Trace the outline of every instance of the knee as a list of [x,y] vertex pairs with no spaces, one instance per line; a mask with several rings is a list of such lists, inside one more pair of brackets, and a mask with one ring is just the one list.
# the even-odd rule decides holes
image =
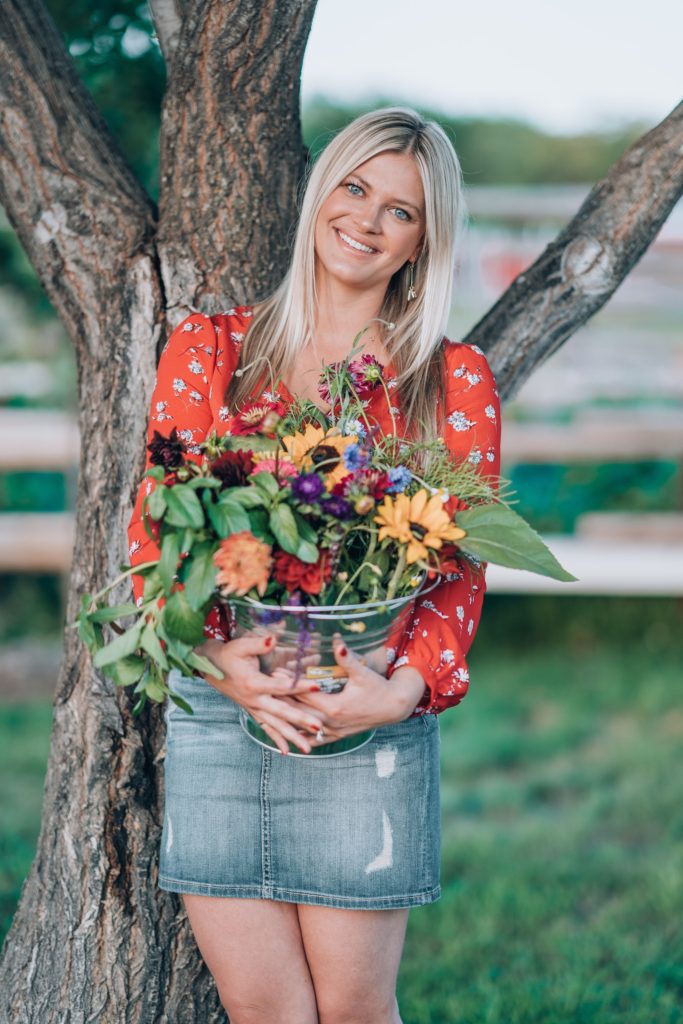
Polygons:
[[317,1024],[318,1019],[315,1011],[300,1005],[292,1006],[283,1005],[282,1000],[251,998],[246,999],[238,998],[228,992],[222,991],[219,986],[219,994],[221,1003],[229,1018],[230,1024],[278,1024],[286,1020],[288,1024]]
[[318,1018],[319,1024],[401,1024],[398,1006],[395,996],[383,1000],[377,993],[369,993],[357,996],[352,999],[342,993],[335,994],[322,999],[318,995]]

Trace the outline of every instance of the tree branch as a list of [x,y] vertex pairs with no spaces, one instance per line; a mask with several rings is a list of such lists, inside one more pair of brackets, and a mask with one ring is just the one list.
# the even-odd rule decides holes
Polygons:
[[529,268],[521,274],[463,340],[484,348],[491,363],[502,397],[512,398],[535,368],[555,351],[606,302],[647,249],[683,193],[683,101],[661,123],[637,140],[592,190],[572,220]]
[[130,170],[95,105],[77,75],[58,30],[40,0],[4,0],[0,7],[0,200],[50,298],[74,339],[95,341],[98,311],[108,304],[129,270],[128,259],[145,247],[153,231],[155,209]]

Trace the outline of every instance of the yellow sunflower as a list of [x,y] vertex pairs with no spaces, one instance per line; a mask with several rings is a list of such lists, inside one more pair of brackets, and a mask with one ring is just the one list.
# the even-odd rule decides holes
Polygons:
[[386,495],[377,515],[373,518],[380,526],[378,537],[381,542],[386,537],[395,538],[399,543],[408,544],[406,560],[409,565],[428,557],[428,548],[440,549],[445,541],[456,541],[465,536],[465,531],[453,524],[450,519],[439,494],[430,497],[423,487],[410,498],[403,492],[394,498]]
[[303,433],[299,430],[294,434],[283,437],[282,441],[290,458],[299,470],[306,472],[318,470],[324,475],[329,490],[350,473],[343,461],[343,451],[358,440],[355,436],[345,436],[332,432],[326,433],[323,428],[307,424]]

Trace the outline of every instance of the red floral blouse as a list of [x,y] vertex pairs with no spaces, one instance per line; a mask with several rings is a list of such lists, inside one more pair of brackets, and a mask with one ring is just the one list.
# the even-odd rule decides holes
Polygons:
[[[190,315],[172,331],[159,361],[148,423],[148,445],[156,430],[167,436],[174,426],[187,447],[187,459],[200,463],[202,455],[199,445],[210,431],[225,433],[230,416],[224,401],[225,391],[238,362],[240,348],[252,315],[252,306],[241,306],[211,317],[197,313]],[[468,691],[469,676],[466,658],[479,624],[486,585],[484,573],[473,572],[465,559],[458,559],[459,572],[449,573],[430,594],[417,601],[411,624],[394,648],[388,648],[389,676],[397,667],[409,665],[417,669],[426,681],[425,694],[413,714],[438,713],[458,704]],[[467,459],[484,474],[498,475],[500,467],[500,401],[494,378],[483,351],[476,346],[445,340],[447,423],[443,440],[457,460]],[[149,478],[141,480],[128,530],[130,565],[135,565],[159,558],[159,546],[148,536],[142,518],[142,502],[156,484]],[[366,414],[388,432],[392,422],[383,388],[377,388],[366,401]],[[215,604],[205,620],[204,633],[207,638],[229,640],[228,618],[223,608]],[[293,398],[282,382],[274,392],[262,392],[263,399],[289,401]],[[131,575],[136,604],[142,604],[144,577]],[[391,407],[399,433],[402,415],[398,403]],[[397,384],[390,375],[386,381],[390,392]],[[152,465],[147,453],[146,470]],[[453,508],[467,507],[460,501]]]

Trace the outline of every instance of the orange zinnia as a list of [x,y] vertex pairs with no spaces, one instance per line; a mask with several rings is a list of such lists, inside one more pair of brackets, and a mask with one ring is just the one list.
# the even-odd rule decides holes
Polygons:
[[222,541],[214,556],[214,562],[219,571],[216,576],[216,583],[221,593],[225,596],[233,593],[241,597],[254,587],[262,597],[267,587],[272,561],[270,545],[257,539],[250,531],[241,531],[231,535]]

